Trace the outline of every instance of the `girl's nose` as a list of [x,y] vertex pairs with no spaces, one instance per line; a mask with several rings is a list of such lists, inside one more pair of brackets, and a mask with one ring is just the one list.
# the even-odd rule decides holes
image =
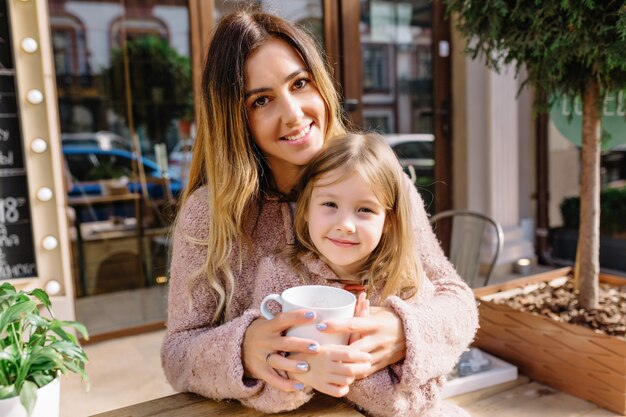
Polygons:
[[286,96],[284,100],[283,111],[282,115],[284,123],[288,126],[293,127],[298,127],[301,123],[304,116],[301,106],[299,102],[295,97],[291,96]]
[[342,216],[338,221],[336,226],[337,230],[341,231],[345,233],[353,233],[356,231],[356,227],[354,222],[351,217],[346,215],[347,216]]

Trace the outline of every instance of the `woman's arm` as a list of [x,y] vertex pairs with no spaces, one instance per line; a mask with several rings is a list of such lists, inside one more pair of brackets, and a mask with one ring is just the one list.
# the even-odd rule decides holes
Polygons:
[[168,381],[176,390],[194,392],[210,398],[221,399],[238,399],[245,404],[266,412],[274,412],[296,408],[308,400],[309,395],[301,391],[287,393],[274,388],[260,380],[245,376],[242,358],[242,348],[247,329],[260,315],[258,310],[249,306],[252,279],[249,275],[251,267],[244,261],[243,273],[237,277],[238,292],[235,296],[230,314],[233,318],[218,326],[211,323],[216,306],[216,297],[203,276],[193,279],[194,273],[203,267],[207,254],[205,246],[191,241],[186,235],[200,240],[206,237],[208,213],[205,190],[195,193],[181,209],[180,220],[174,232],[172,262],[170,271],[167,330],[161,352],[162,365]]

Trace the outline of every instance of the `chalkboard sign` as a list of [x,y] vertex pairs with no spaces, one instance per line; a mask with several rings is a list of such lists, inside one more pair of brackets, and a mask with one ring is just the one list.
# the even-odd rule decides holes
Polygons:
[[7,4],[6,0],[0,0],[0,280],[37,276],[32,230],[27,175],[24,164],[24,156],[19,117],[19,109],[16,91],[15,73],[10,33],[10,19],[8,15]]

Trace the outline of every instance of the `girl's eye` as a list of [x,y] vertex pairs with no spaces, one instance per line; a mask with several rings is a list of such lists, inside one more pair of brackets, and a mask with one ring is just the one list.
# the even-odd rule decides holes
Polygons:
[[302,89],[311,81],[305,78],[303,78],[295,81],[294,85],[293,85],[295,89]]
[[359,212],[368,213],[374,213],[374,211],[366,207],[363,207],[358,210]]
[[269,98],[265,96],[260,96],[262,97],[259,97],[253,101],[252,106],[253,108],[257,108],[262,107],[268,104],[269,100]]
[[321,204],[323,205],[323,206],[332,208],[336,208],[338,206],[333,202],[325,202]]

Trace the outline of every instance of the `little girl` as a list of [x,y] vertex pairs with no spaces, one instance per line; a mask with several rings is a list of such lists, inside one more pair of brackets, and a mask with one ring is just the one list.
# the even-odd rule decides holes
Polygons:
[[[406,311],[424,309],[433,293],[433,285],[425,278],[414,236],[408,192],[410,186],[394,153],[379,135],[371,134],[350,134],[332,138],[303,171],[297,188],[298,194],[294,216],[295,242],[287,247],[282,253],[264,258],[260,263],[255,285],[255,298],[281,292],[290,287],[302,285],[326,285],[344,288],[359,295],[355,315],[362,318],[395,310],[402,319],[405,334],[415,331]],[[299,370],[306,369],[307,373],[290,373],[288,377],[299,381],[306,387],[304,391],[311,396],[312,388],[333,396],[342,396],[373,415],[466,415],[461,409],[445,404],[435,404],[444,378],[425,380],[413,377],[420,372],[416,359],[407,354],[404,360],[372,374],[370,367],[375,367],[377,351],[368,351],[368,337],[366,333],[359,335],[352,334],[349,346],[323,345],[315,354],[290,354],[289,359],[299,360]],[[318,323],[318,330],[329,332],[341,328],[340,322]],[[268,354],[266,361],[271,367],[283,358],[277,352]],[[363,359],[362,352],[370,353],[369,361]]]

